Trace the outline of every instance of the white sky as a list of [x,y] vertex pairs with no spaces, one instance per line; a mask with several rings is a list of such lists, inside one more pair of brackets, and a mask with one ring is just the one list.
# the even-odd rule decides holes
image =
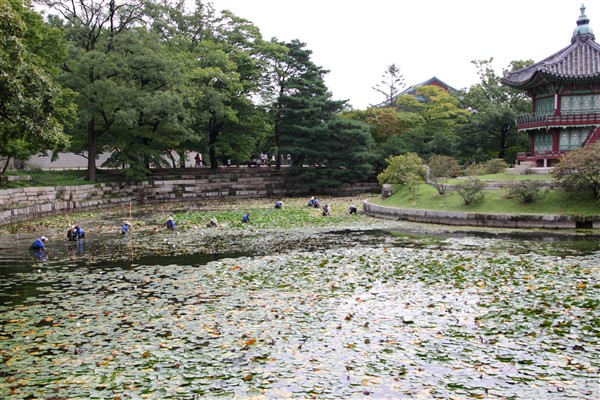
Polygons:
[[[210,0],[217,11],[228,9],[238,16],[252,21],[260,30],[265,40],[274,37],[283,41],[299,40],[307,44],[307,49],[313,50],[313,63],[330,71],[325,80],[335,100],[348,100],[355,109],[364,109],[370,104],[380,103],[385,98],[373,89],[388,66],[394,62],[399,68],[407,86],[415,85],[435,76],[456,89],[467,88],[479,81],[472,60],[494,59],[495,70],[499,73],[513,60],[532,59],[536,62],[569,45],[580,11],[582,0]],[[597,0],[585,2],[591,28],[597,27],[600,36],[600,6]]]

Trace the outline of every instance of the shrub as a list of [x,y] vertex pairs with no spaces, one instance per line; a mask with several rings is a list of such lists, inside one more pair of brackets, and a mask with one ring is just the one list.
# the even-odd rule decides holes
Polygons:
[[484,174],[483,165],[482,163],[475,163],[473,162],[465,167],[464,171],[464,175],[471,176],[482,175]]
[[481,175],[494,174],[504,172],[505,169],[508,168],[508,164],[502,159],[497,158],[495,159],[490,159],[483,163],[475,163],[470,165],[465,168],[465,174],[470,176]]
[[386,160],[388,167],[381,173],[377,177],[379,183],[382,185],[386,183],[405,185],[417,181],[423,181],[425,177],[425,169],[423,166],[423,160],[415,153],[409,153],[397,156],[389,157]]
[[600,142],[598,142],[580,149],[571,152],[564,156],[554,170],[553,174],[556,180],[560,183],[562,187],[568,191],[589,190],[596,199],[600,199]]
[[419,183],[423,181],[421,179],[415,175],[411,175],[407,177],[407,180],[404,185],[406,187],[411,198],[419,202],[420,198],[420,187]]
[[483,166],[484,174],[494,174],[504,172],[505,169],[508,168],[508,164],[502,159],[498,158],[494,159],[491,159],[485,162]]
[[441,155],[431,155],[429,162],[429,184],[433,186],[437,190],[440,195],[445,195],[447,188],[447,182],[449,178],[458,176],[461,172],[460,168],[457,162],[453,157]]
[[542,181],[534,180],[525,180],[520,182],[513,186],[509,187],[508,192],[508,197],[512,198],[516,198],[524,203],[531,203],[542,199],[545,195],[547,191],[543,190],[544,184]]
[[457,193],[461,196],[463,200],[465,205],[470,205],[483,200],[485,196],[483,190],[486,186],[485,182],[478,179],[469,178],[468,180],[457,185]]

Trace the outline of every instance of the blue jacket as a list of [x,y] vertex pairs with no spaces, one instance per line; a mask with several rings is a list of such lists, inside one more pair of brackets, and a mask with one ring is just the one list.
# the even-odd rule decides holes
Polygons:
[[75,230],[78,237],[80,238],[84,238],[85,236],[85,234],[82,228],[81,227],[77,227]]
[[129,226],[127,224],[123,224],[122,227],[122,232],[120,233],[124,234],[127,234],[128,232]]
[[249,213],[246,213],[242,218],[241,222],[245,223],[250,222],[250,218]]
[[67,236],[68,236],[70,240],[75,241],[82,238],[85,238],[85,234],[82,228],[78,227],[72,229]]
[[275,208],[279,208],[278,209],[282,208],[282,203],[281,201],[277,201],[275,204]]
[[166,223],[166,227],[169,229],[174,229],[175,227],[174,221],[172,220],[167,220]]
[[31,246],[31,249],[34,250],[45,250],[45,246],[42,240],[38,238],[38,239],[35,240]]

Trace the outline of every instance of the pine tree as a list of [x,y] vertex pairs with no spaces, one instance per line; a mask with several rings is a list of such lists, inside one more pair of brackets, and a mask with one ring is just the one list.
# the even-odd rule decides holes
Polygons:
[[290,50],[288,54],[288,61],[298,73],[289,78],[286,92],[280,96],[281,112],[280,126],[282,147],[284,152],[292,154],[293,166],[290,173],[297,175],[302,182],[309,183],[312,189],[338,186],[342,183],[360,179],[371,171],[370,158],[368,151],[372,143],[372,138],[368,128],[365,124],[337,116],[345,107],[346,101],[332,100],[332,96],[325,85],[324,76],[328,71],[316,66],[310,59],[312,52],[305,48],[305,44],[295,40],[287,45]]

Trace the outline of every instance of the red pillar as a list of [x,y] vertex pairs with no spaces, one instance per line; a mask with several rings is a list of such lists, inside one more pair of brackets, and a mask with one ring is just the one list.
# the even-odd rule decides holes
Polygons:
[[530,145],[530,153],[533,157],[535,149],[534,144],[534,133],[530,131],[529,133]]
[[559,128],[555,128],[553,134],[553,140],[552,151],[555,152],[559,151],[560,137],[560,133],[561,129]]

